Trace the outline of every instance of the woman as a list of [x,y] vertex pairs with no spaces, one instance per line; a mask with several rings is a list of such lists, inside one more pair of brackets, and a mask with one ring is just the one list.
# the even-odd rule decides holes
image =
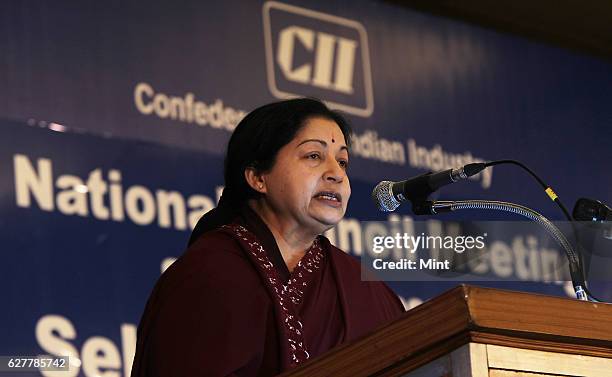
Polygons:
[[218,207],[202,217],[193,232],[186,252],[160,278],[149,300],[139,326],[137,348],[131,376],[270,376],[292,368],[340,344],[351,341],[398,317],[403,311],[403,306],[394,293],[381,282],[361,282],[359,262],[330,244],[321,234],[338,223],[344,216],[351,191],[347,171],[349,158],[350,130],[346,120],[319,101],[312,99],[292,99],[260,107],[246,116],[236,128],[229,142],[225,164],[225,188]]

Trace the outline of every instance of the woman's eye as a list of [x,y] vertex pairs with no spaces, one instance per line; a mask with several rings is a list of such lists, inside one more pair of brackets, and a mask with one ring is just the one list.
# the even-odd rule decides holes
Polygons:
[[311,159],[315,160],[320,158],[320,155],[317,153],[312,153],[308,155],[308,158]]
[[341,167],[345,169],[348,168],[348,164],[349,164],[347,160],[339,160],[338,162]]

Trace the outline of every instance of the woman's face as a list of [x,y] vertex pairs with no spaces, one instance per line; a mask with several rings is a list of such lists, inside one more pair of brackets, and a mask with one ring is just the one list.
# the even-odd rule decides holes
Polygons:
[[310,228],[318,234],[332,227],[340,221],[345,213],[351,192],[349,180],[346,173],[349,157],[345,139],[339,127],[334,121],[319,117],[309,118],[291,142],[280,149],[274,165],[270,171],[262,175],[267,203],[281,221],[296,222],[298,226]]

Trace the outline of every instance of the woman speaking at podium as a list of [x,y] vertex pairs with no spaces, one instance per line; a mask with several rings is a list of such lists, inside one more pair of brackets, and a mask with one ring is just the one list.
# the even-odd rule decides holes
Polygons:
[[349,162],[350,130],[346,120],[317,100],[301,98],[269,104],[250,112],[234,130],[228,145],[224,171],[225,188],[217,208],[202,216],[192,233],[187,251],[162,274],[149,299],[138,329],[137,349],[131,376],[271,376],[295,367],[343,343],[351,341],[398,317],[405,310],[397,297],[384,283],[360,281],[360,263],[334,246],[321,234],[334,226],[343,218],[351,192],[347,171]]

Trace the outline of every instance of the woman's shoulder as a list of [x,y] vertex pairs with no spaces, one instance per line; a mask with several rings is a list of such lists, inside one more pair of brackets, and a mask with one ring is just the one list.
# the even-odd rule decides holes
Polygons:
[[221,284],[230,284],[236,286],[252,286],[260,281],[258,273],[242,249],[239,242],[229,234],[221,230],[213,230],[203,234],[194,242],[185,251],[163,274],[168,282],[172,285],[188,280],[198,281],[202,284],[214,286]]
[[187,257],[195,259],[207,259],[220,257],[223,258],[232,258],[237,257],[245,260],[245,255],[241,248],[239,241],[228,232],[221,228],[219,228],[203,234],[189,246],[184,252],[183,257]]

